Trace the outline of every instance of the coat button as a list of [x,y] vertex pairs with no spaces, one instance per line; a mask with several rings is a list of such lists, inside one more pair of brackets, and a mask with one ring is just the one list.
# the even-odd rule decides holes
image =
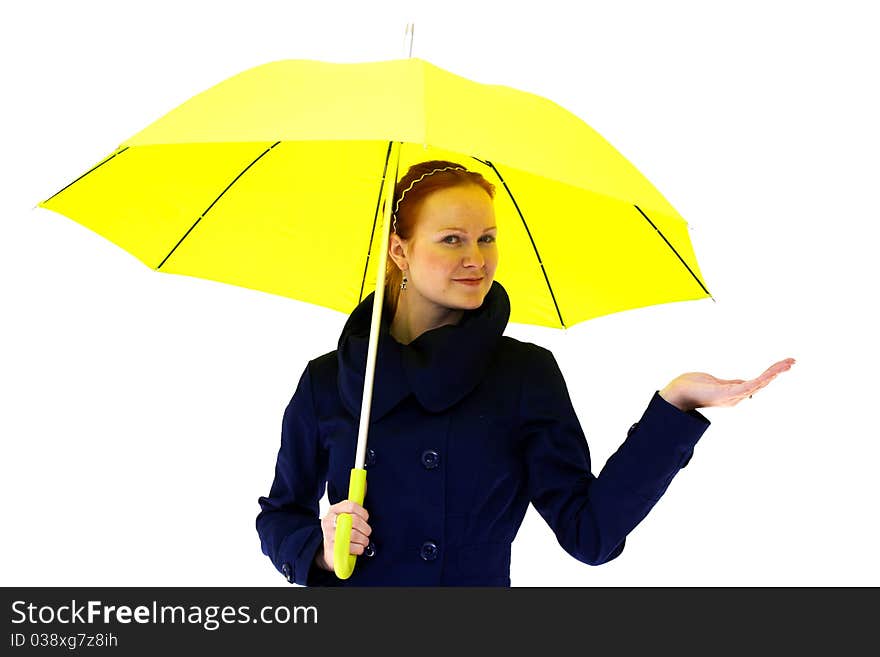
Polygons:
[[375,465],[376,459],[376,455],[374,450],[370,448],[366,449],[365,466],[371,466]]
[[638,426],[638,422],[636,422],[630,427],[627,433],[627,437],[629,437]]
[[293,579],[290,564],[286,562],[282,564],[281,571],[283,575],[289,583],[293,583]]
[[420,553],[421,558],[426,561],[432,561],[436,559],[438,555],[439,549],[437,545],[431,541],[427,541],[421,546]]
[[422,453],[421,460],[423,466],[427,469],[433,469],[438,467],[440,460],[440,456],[438,452],[434,450],[426,450]]
[[367,557],[371,557],[375,556],[376,550],[374,542],[371,540],[364,550],[364,555]]

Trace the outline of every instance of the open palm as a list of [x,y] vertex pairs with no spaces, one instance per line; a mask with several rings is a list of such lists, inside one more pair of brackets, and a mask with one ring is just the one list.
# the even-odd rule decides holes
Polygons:
[[683,410],[707,407],[726,407],[733,406],[767,385],[780,373],[788,370],[795,362],[795,358],[787,358],[772,365],[756,378],[748,380],[738,379],[730,380],[720,379],[707,373],[699,372],[691,372],[680,375],[671,381],[660,393],[663,398]]

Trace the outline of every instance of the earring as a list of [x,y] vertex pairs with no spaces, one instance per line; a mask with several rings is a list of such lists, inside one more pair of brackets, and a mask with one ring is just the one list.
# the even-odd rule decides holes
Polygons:
[[404,269],[403,274],[402,281],[400,284],[400,288],[401,290],[405,290],[407,285],[408,280],[406,275],[406,271]]

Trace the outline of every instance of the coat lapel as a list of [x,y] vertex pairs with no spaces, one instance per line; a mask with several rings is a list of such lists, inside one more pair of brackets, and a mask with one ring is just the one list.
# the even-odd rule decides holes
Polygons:
[[[425,332],[408,345],[401,345],[389,333],[391,318],[383,313],[380,330],[371,412],[371,422],[376,422],[411,393],[428,412],[441,412],[456,404],[473,390],[484,376],[494,351],[509,319],[510,311],[509,297],[500,283],[494,281],[481,306],[464,314],[459,324],[442,326]],[[374,293],[370,293],[352,312],[341,333],[337,353],[339,367],[338,390],[344,404],[353,417],[359,417],[363,393],[365,368]]]

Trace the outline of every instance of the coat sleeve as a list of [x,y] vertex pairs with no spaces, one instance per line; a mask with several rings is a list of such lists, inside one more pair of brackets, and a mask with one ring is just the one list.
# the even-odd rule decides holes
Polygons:
[[310,586],[331,585],[338,581],[334,574],[320,568],[312,562],[324,542],[319,517],[319,502],[324,493],[329,458],[321,444],[314,407],[308,365],[301,377],[296,390],[285,410],[282,423],[281,443],[277,458],[274,479],[268,497],[260,497],[258,501],[261,510],[256,519],[256,526],[261,542],[262,550],[290,583]]
[[537,363],[525,376],[520,400],[522,447],[524,451],[530,500],[554,532],[561,546],[576,559],[591,565],[598,565],[616,558],[623,550],[626,537],[649,512],[666,490],[674,476],[690,460],[695,444],[711,423],[697,411],[684,412],[666,401],[656,390],[640,420],[631,427],[628,437],[606,463],[598,477],[592,475],[589,449],[556,359],[550,351],[540,348]]

